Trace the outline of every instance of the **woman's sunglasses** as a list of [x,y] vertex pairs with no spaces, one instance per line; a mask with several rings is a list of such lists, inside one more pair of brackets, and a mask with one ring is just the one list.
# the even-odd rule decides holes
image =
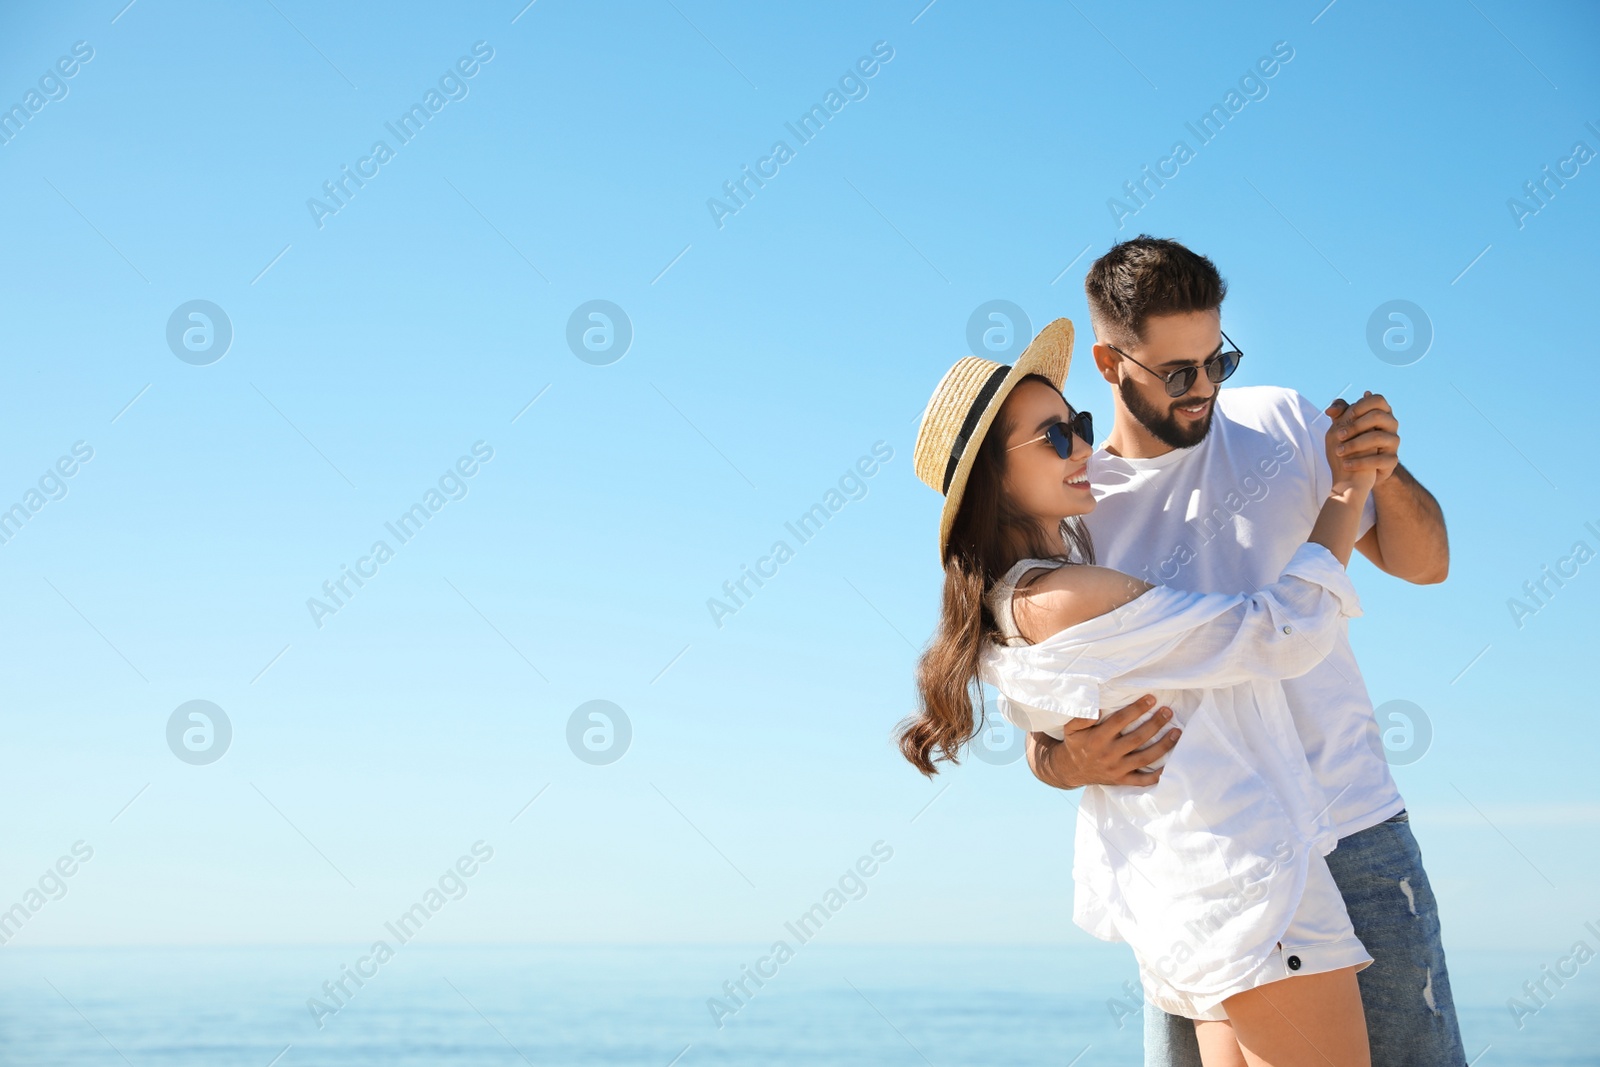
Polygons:
[[1081,437],[1091,448],[1094,442],[1092,414],[1086,411],[1076,413],[1067,420],[1051,424],[1040,436],[1007,448],[1008,452],[1043,439],[1048,441],[1062,460],[1070,458],[1074,447],[1072,436]]
[[[1191,365],[1180,368],[1166,375],[1162,375],[1146,366],[1113,345],[1106,346],[1141,368],[1163,380],[1167,395],[1174,398],[1184,396],[1193,386],[1201,369]],[[1205,361],[1202,366],[1209,381],[1218,385],[1233,374],[1242,358],[1242,352],[1222,333],[1225,343],[1230,346],[1228,350],[1220,351]]]

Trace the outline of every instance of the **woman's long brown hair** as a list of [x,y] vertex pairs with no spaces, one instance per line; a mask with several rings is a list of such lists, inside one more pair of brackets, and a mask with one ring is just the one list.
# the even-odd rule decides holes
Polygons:
[[[1021,558],[1093,561],[1092,543],[1081,520],[1062,520],[1059,537],[1052,543],[1036,523],[1007,497],[1003,489],[1006,456],[1005,443],[1014,428],[1003,407],[979,446],[946,547],[941,615],[936,633],[919,660],[916,676],[920,712],[900,724],[897,737],[903,755],[919,770],[931,777],[938,772],[937,761],[959,762],[960,749],[982,729],[985,710],[978,665],[984,640],[999,640],[999,629],[985,602],[985,593]],[[1027,375],[1021,381],[1037,380],[1054,389],[1055,385],[1041,375]]]

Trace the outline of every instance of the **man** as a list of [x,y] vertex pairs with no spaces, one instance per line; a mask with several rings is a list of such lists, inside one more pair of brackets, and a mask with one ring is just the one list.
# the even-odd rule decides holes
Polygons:
[[[1380,570],[1416,584],[1440,583],[1448,572],[1448,546],[1442,512],[1434,499],[1398,461],[1398,422],[1384,397],[1369,393],[1351,405],[1337,399],[1325,412],[1290,390],[1267,387],[1217,389],[1240,357],[1221,331],[1220,310],[1227,287],[1210,260],[1173,241],[1142,236],[1116,245],[1092,265],[1085,283],[1095,338],[1094,363],[1113,390],[1116,425],[1088,467],[1098,506],[1086,519],[1098,563],[1186,591],[1252,593],[1273,581],[1307,535],[1333,482],[1322,443],[1329,416],[1339,423],[1344,457],[1352,467],[1375,468],[1378,476],[1356,547]],[[1374,1067],[1460,1067],[1465,1061],[1444,961],[1436,905],[1399,792],[1387,767],[1371,702],[1345,633],[1318,668],[1283,685],[1311,767],[1328,798],[1341,841],[1327,861],[1359,937],[1376,962],[1358,974]],[[1063,742],[1035,732],[1028,739],[1028,761],[1036,776],[1055,787],[1153,785],[1161,772],[1141,769],[1182,741],[1174,730],[1139,752],[1172,716],[1166,707],[1126,737],[1119,733],[1155,702],[1148,696],[1138,704],[1068,728]],[[1150,1067],[1201,1067],[1192,1023],[1146,1005],[1145,1062]]]

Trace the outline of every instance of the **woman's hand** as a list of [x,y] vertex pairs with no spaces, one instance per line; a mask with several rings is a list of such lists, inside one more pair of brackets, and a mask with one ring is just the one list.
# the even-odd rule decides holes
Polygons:
[[1359,461],[1360,456],[1353,456],[1346,442],[1351,433],[1352,408],[1345,406],[1343,401],[1335,401],[1327,410],[1333,419],[1325,435],[1325,447],[1333,484],[1307,540],[1324,546],[1343,565],[1347,566],[1357,537],[1362,513],[1377,479],[1376,463]]
[[1353,429],[1352,409],[1341,400],[1336,400],[1328,411],[1338,410],[1340,414],[1331,421],[1325,437],[1325,448],[1333,479],[1333,490],[1336,494],[1348,489],[1363,496],[1371,491],[1376,483],[1378,471],[1373,465],[1367,464],[1352,467],[1351,462],[1357,456],[1340,454],[1340,448],[1345,446],[1345,438],[1351,436]]
[[1398,453],[1400,442],[1398,421],[1385,396],[1368,391],[1352,405],[1337,399],[1325,409],[1325,414],[1334,419],[1347,415],[1344,433],[1344,460],[1363,466],[1376,466],[1377,484],[1382,484],[1394,475],[1399,466]]

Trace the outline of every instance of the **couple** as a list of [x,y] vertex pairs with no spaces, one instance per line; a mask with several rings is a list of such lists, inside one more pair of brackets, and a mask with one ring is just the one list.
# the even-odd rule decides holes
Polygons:
[[1418,584],[1443,581],[1449,564],[1443,515],[1431,495],[1397,462],[1398,422],[1381,395],[1319,409],[1295,392],[1273,387],[1218,388],[1243,358],[1219,322],[1226,286],[1212,262],[1176,242],[1143,236],[1113,246],[1087,275],[1095,368],[1113,388],[1116,422],[1104,446],[1094,451],[1091,417],[1063,400],[1074,330],[1064,318],[1045,327],[1012,367],[964,357],[940,381],[923,416],[913,459],[918,477],[945,496],[939,529],[944,582],[940,626],[918,665],[919,713],[900,728],[901,751],[925,775],[957,757],[982,724],[982,681],[997,688],[1003,715],[1027,733],[1028,764],[1044,783],[1082,792],[1075,843],[1073,920],[1098,938],[1130,942],[1145,990],[1145,1063],[1167,1067],[1305,1064],[1458,1067],[1465,1062],[1445,967],[1436,907],[1348,637],[1346,620],[1362,612],[1345,570],[1354,548],[1385,572]]

